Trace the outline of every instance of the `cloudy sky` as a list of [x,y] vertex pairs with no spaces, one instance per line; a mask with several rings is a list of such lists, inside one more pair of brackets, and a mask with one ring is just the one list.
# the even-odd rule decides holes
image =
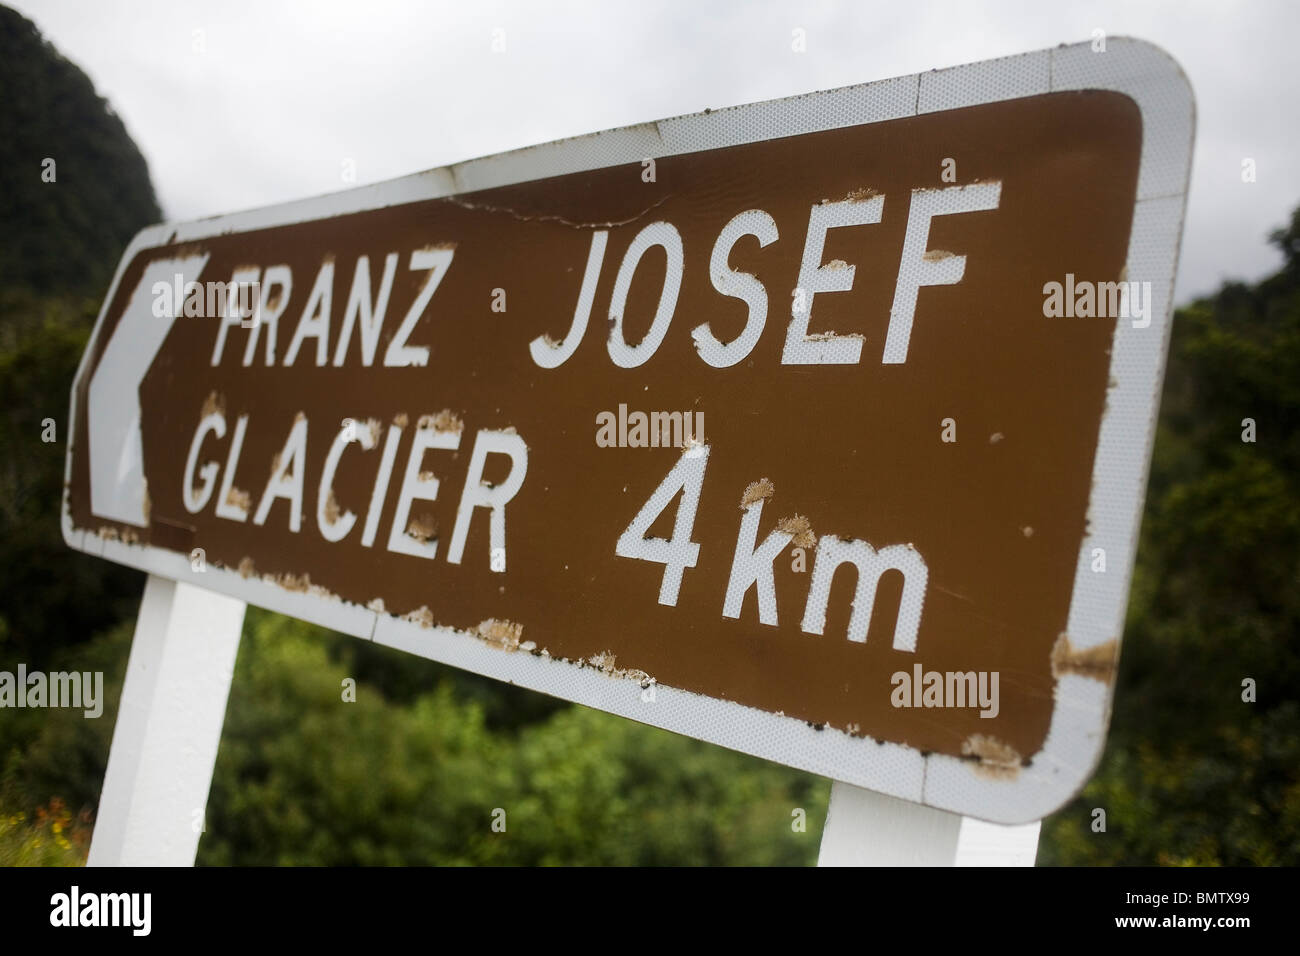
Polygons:
[[[599,2],[329,2],[5,0],[31,18],[62,53],[83,68],[122,118],[147,159],[166,217],[191,219],[343,189],[349,163],[357,183],[368,183],[534,143],[681,114],[848,85],[1089,39],[1095,29],[1144,38],[1164,47],[1185,67],[1197,98],[1198,134],[1178,287],[1178,301],[1214,289],[1224,278],[1256,279],[1281,261],[1265,240],[1300,201],[1300,74],[1295,70],[1300,4],[1285,0],[1057,3],[1040,0],[761,2],[626,0]],[[1257,182],[1242,183],[1244,158],[1255,159]],[[794,29],[806,31],[806,53],[791,50]]]

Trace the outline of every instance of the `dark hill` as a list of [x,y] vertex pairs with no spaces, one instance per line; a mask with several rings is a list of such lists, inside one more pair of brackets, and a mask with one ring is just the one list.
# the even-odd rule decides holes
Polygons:
[[[43,39],[34,24],[13,10],[0,5],[0,236],[0,289],[23,285],[40,294],[80,291],[101,295],[122,248],[141,227],[159,220],[160,215],[144,158],[107,102],[96,93],[88,77]],[[42,181],[44,159],[54,159],[55,183]]]

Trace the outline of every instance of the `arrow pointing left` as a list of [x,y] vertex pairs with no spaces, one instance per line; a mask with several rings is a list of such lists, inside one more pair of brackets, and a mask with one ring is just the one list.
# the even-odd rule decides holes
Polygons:
[[[92,377],[88,392],[88,420],[91,512],[102,518],[148,528],[147,479],[144,473],[139,386],[152,365],[177,315],[155,316],[153,286],[159,282],[172,286],[179,275],[181,287],[198,278],[210,257],[206,255],[160,260],[148,264],[131,296]],[[179,314],[183,303],[176,301],[172,311]]]

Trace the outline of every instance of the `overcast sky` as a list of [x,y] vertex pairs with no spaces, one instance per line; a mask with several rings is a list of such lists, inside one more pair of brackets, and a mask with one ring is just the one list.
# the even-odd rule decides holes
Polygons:
[[[343,189],[345,162],[353,163],[356,183],[368,183],[522,146],[687,113],[848,85],[1089,39],[1094,29],[1146,38],[1169,51],[1189,74],[1197,98],[1198,126],[1189,211],[1179,272],[1178,299],[1213,290],[1223,278],[1257,279],[1281,262],[1265,239],[1300,201],[1300,3],[1283,0],[1064,3],[1011,0],[767,3],[642,0],[591,2],[206,2],[199,0],[5,0],[35,21],[49,40],[87,73],[123,120],[147,159],[164,213],[169,219],[191,219]],[[1242,159],[1256,161],[1257,182],[1242,183]],[[795,27],[806,31],[806,53],[791,50]],[[492,52],[494,30],[504,30],[505,52]]]

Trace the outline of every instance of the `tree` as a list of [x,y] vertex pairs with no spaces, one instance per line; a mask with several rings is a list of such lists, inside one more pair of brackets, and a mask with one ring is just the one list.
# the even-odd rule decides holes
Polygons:
[[[1270,238],[1284,255],[1282,270],[1253,287],[1236,282],[1177,312],[1109,741],[1100,771],[1081,796],[1047,823],[1040,860],[1050,863],[1293,865],[1300,861],[1300,707],[1294,695],[1300,679],[1296,640],[1300,630],[1300,291],[1300,209]],[[1094,834],[1089,826],[1093,807],[1107,809],[1107,832]],[[1254,702],[1247,695],[1246,681],[1254,681]]]
[[[0,206],[0,330],[0,446],[5,452],[0,476],[0,578],[0,666],[41,666],[61,647],[80,642],[120,619],[141,592],[141,575],[88,556],[71,554],[62,540],[59,518],[66,444],[69,389],[98,306],[117,261],[130,237],[160,216],[144,160],[108,104],[96,95],[88,78],[42,39],[33,24],[12,10],[0,6],[0,167],[6,176]],[[55,160],[51,182],[45,159]],[[51,422],[56,440],[46,442]]]

